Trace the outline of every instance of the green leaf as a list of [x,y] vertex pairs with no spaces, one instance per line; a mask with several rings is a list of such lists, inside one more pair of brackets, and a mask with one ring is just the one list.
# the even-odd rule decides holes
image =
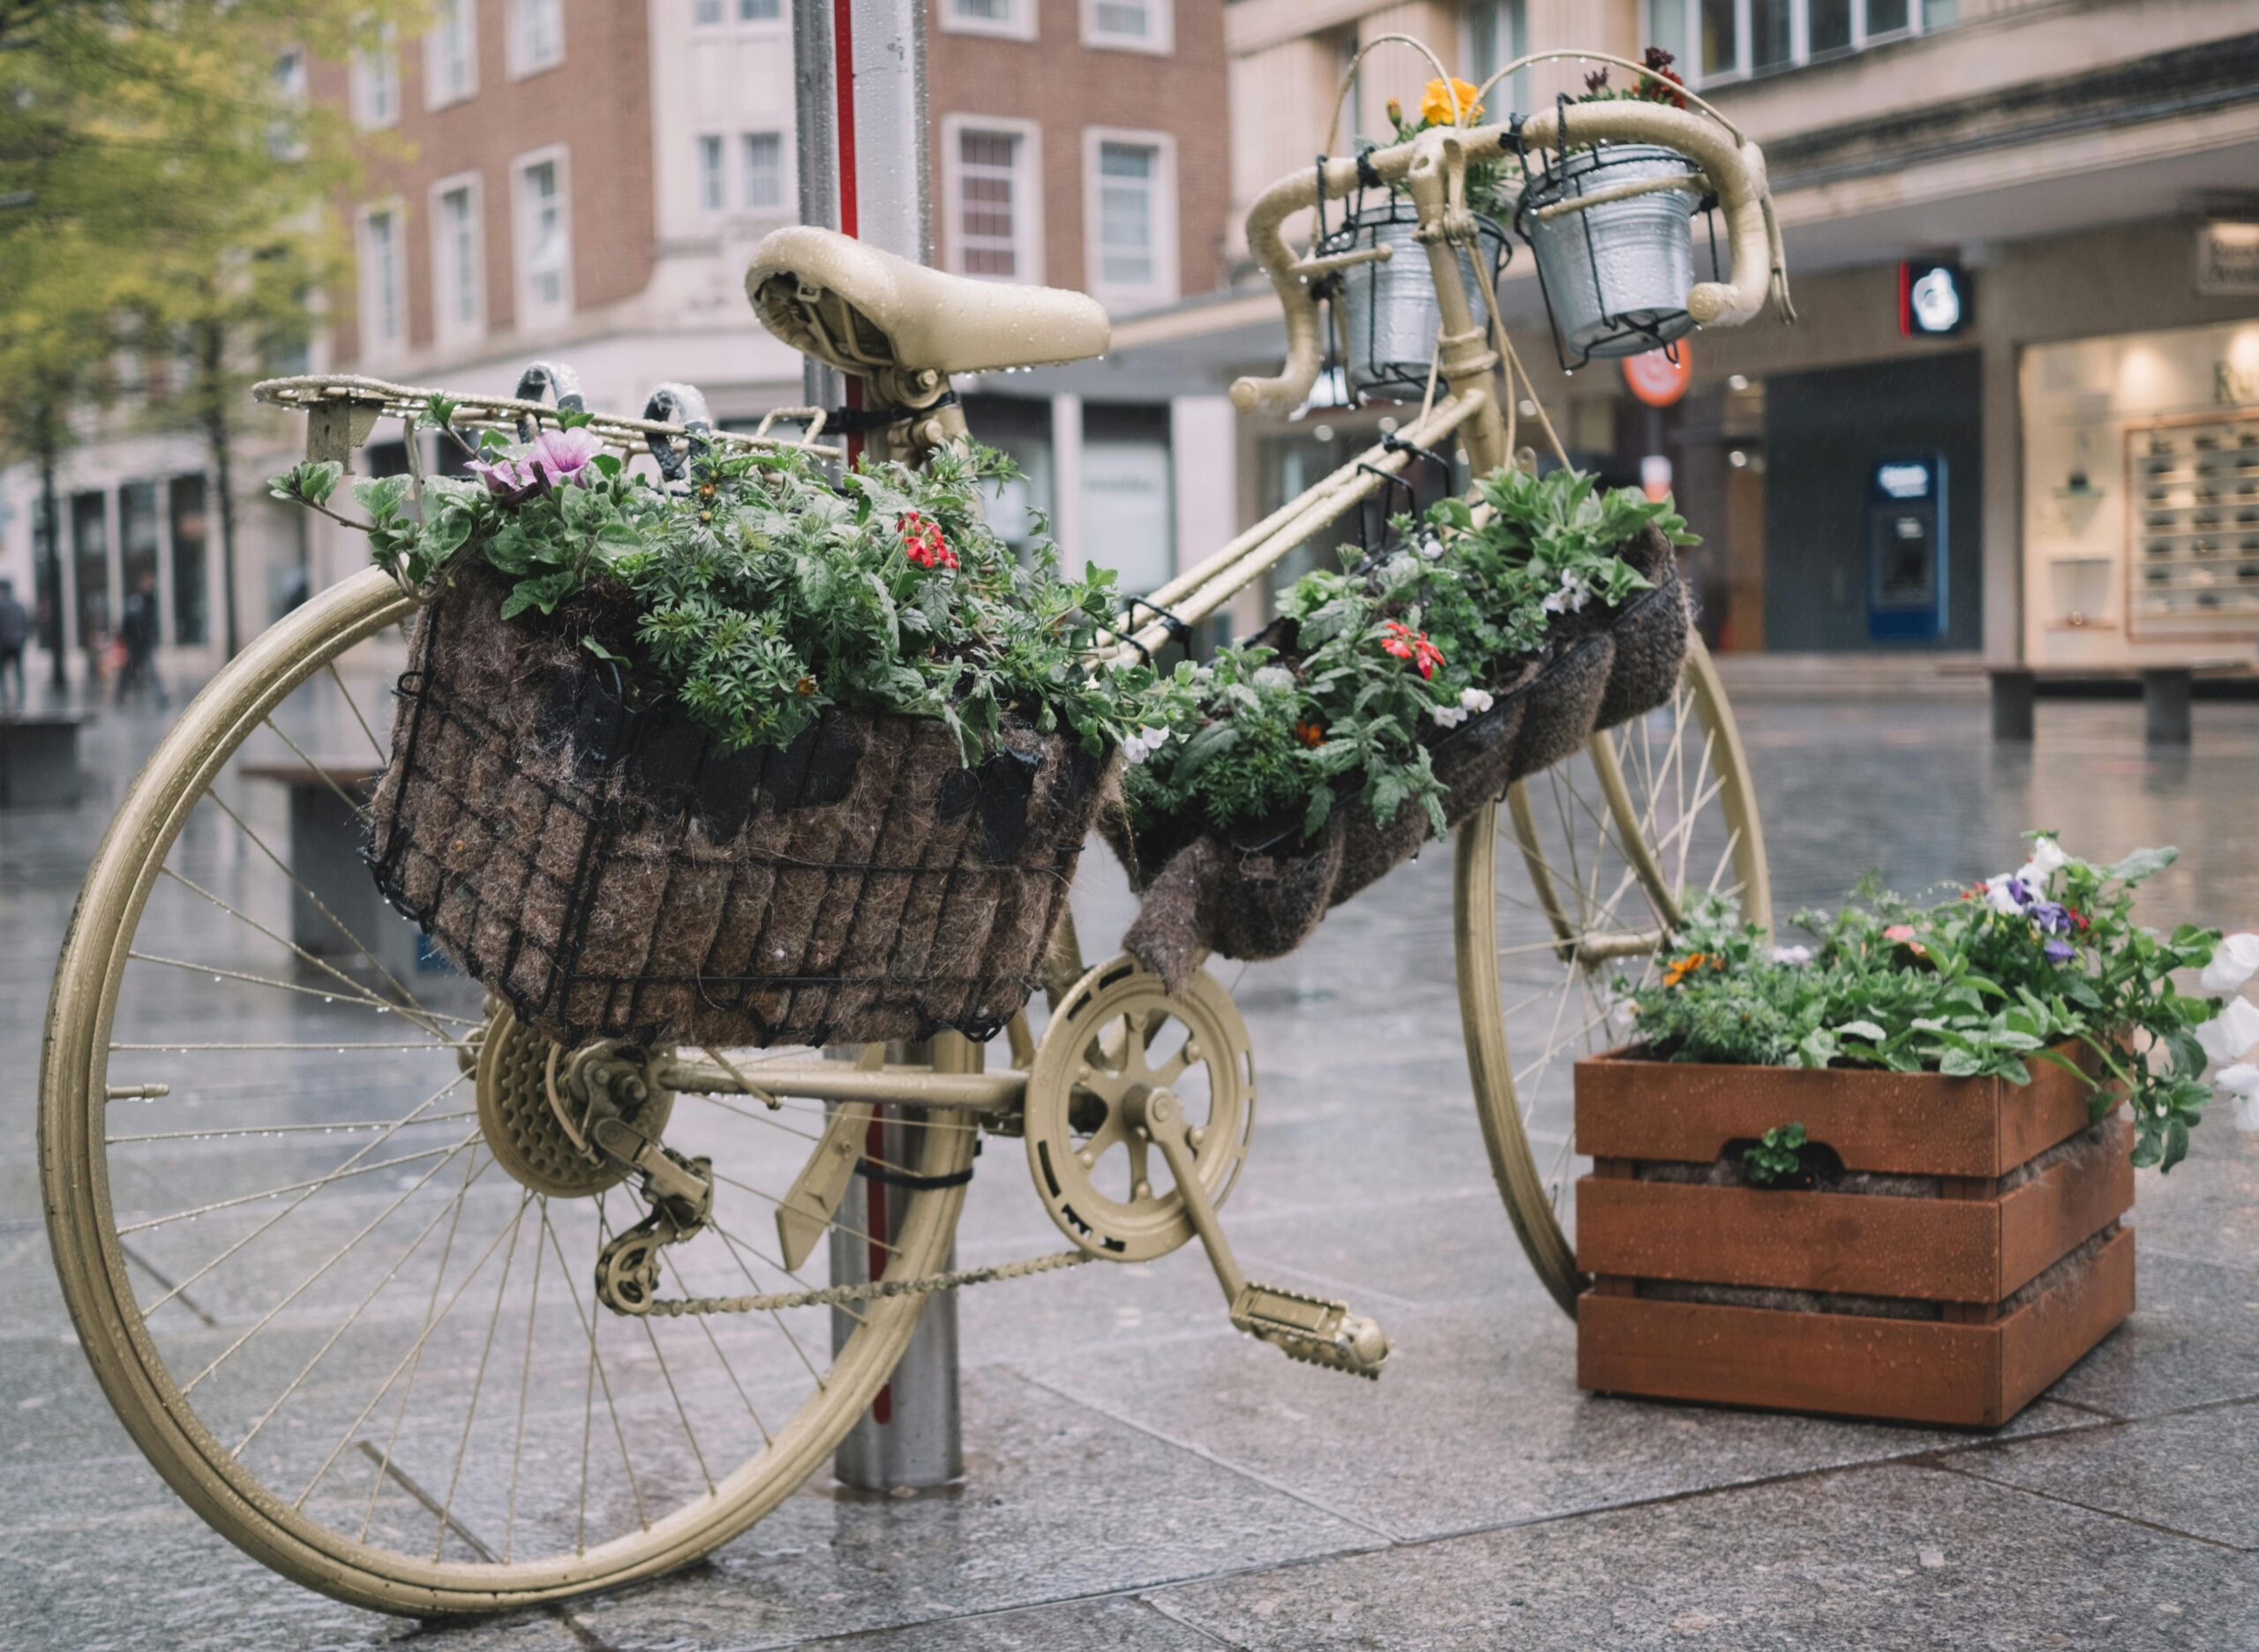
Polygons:
[[398,514],[409,490],[411,478],[404,474],[379,478],[364,478],[354,482],[351,492],[356,502],[373,519],[380,521]]
[[2170,866],[2177,860],[2179,852],[2175,846],[2137,849],[2106,869],[2105,876],[2112,880],[2130,883],[2136,882]]

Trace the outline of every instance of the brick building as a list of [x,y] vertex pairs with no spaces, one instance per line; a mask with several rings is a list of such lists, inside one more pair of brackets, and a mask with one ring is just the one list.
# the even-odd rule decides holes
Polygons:
[[[337,206],[356,258],[353,281],[325,299],[329,323],[304,362],[275,362],[274,371],[353,371],[402,383],[507,392],[528,361],[553,358],[579,371],[591,405],[634,412],[659,382],[695,383],[724,424],[803,400],[800,358],[757,326],[740,284],[754,242],[799,215],[790,0],[438,0],[428,32],[341,64],[283,55],[276,84],[346,113],[367,136],[361,187]],[[935,262],[983,278],[1089,287],[1120,317],[1164,308],[1220,282],[1228,194],[1223,0],[927,0]],[[195,680],[218,667],[224,642],[216,522],[203,453],[193,436],[139,431],[128,405],[69,455],[59,476],[65,650],[74,669],[113,626],[116,596],[157,574],[167,676]],[[1182,514],[1230,514],[1230,444],[1212,439],[1218,401],[1002,396],[973,385],[975,428],[1022,454],[1031,484],[1006,503],[1054,514],[1071,549],[1136,566],[1147,586],[1165,575]],[[279,416],[254,424],[238,454],[236,620],[244,638],[363,561],[360,538],[266,498],[261,479],[296,456],[299,421]],[[35,481],[21,467],[0,475],[0,571],[33,590]],[[382,475],[406,465],[395,427],[384,426],[356,470]],[[1209,460],[1180,477],[1170,449],[1190,424]]]

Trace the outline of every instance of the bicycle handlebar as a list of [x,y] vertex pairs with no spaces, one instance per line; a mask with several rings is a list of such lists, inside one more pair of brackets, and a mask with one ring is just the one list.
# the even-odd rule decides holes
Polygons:
[[[1572,104],[1541,112],[1522,122],[1518,137],[1524,149],[1561,150],[1565,112],[1570,143],[1605,141],[1653,143],[1676,149],[1700,163],[1725,218],[1730,265],[1730,280],[1695,284],[1687,308],[1699,326],[1736,326],[1755,316],[1770,291],[1783,320],[1790,318],[1777,224],[1773,215],[1762,154],[1757,145],[1709,118],[1665,105],[1625,100]],[[1457,165],[1483,154],[1512,152],[1516,132],[1505,123],[1462,128],[1439,127],[1363,157],[1370,170],[1361,179],[1358,157],[1330,158],[1271,187],[1250,209],[1247,226],[1250,251],[1269,275],[1285,310],[1288,357],[1278,377],[1242,377],[1231,386],[1231,400],[1240,411],[1289,412],[1305,400],[1320,370],[1322,353],[1317,310],[1307,272],[1284,241],[1280,228],[1289,215],[1318,204],[1321,184],[1326,198],[1346,198],[1376,173],[1385,184],[1406,179],[1421,156],[1432,154],[1437,163]]]

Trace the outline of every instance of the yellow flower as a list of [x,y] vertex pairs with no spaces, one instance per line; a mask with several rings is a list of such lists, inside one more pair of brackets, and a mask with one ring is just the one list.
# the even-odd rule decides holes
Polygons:
[[1454,77],[1449,80],[1448,90],[1444,80],[1431,80],[1424,89],[1419,110],[1424,122],[1431,125],[1451,124],[1453,120],[1453,94],[1457,97],[1460,123],[1469,125],[1479,119],[1483,108],[1476,100],[1476,86]]

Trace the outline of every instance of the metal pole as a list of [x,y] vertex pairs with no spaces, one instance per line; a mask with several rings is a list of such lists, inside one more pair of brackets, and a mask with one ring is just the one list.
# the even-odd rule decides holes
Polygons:
[[[929,178],[922,0],[792,0],[801,214],[804,222],[831,227],[915,261],[930,262]],[[962,1475],[956,1303],[953,1292],[928,1296],[914,1336],[889,1383],[835,1454],[835,1475],[844,1485],[888,1491],[945,1484]],[[906,1207],[910,1190],[858,1175],[843,1199],[844,1225],[890,1242]],[[880,1107],[867,1134],[863,1160],[904,1168],[918,1161],[918,1131],[897,1104]],[[886,1249],[834,1228],[829,1241],[833,1281],[860,1281],[885,1271]],[[860,385],[810,363],[805,393],[814,405],[860,405]],[[834,1348],[844,1344],[854,1321],[834,1311]]]

